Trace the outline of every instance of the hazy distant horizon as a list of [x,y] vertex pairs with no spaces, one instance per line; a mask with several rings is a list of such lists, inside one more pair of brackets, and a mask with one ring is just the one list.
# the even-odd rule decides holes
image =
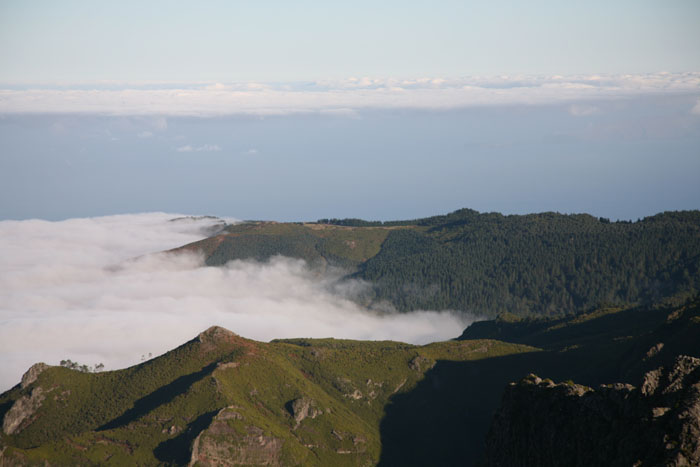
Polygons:
[[290,221],[345,217],[385,220],[425,217],[464,208],[508,214],[554,211],[630,220],[664,211],[700,208],[700,44],[700,2],[695,0],[653,1],[531,2],[456,0],[440,2],[248,2],[164,0],[108,2],[6,0],[0,8],[0,219],[62,219],[142,212],[183,212]]
[[[191,217],[195,218],[204,217],[211,217],[219,219],[225,219],[229,222],[294,222],[313,223],[325,219],[357,219],[367,221],[377,221],[382,222],[418,220],[429,217],[449,214],[460,209],[472,209],[469,205],[462,208],[458,208],[448,211],[437,212],[425,215],[397,218],[382,218],[361,217],[353,215],[338,217],[321,217],[304,219],[298,218],[281,219],[277,218],[254,217],[240,218],[233,216],[216,214],[208,212],[192,212],[178,213],[177,216]],[[645,218],[669,212],[676,212],[699,211],[700,207],[684,209],[670,209],[656,212],[634,218],[611,218],[597,215],[590,212],[535,211],[529,212],[514,212],[484,211],[474,210],[482,214],[500,214],[504,216],[523,216],[533,214],[554,213],[564,215],[589,215],[610,220],[611,222],[622,221],[629,221],[633,222],[640,221]],[[118,212],[89,216],[82,216],[59,218],[44,218],[36,217],[0,219],[0,222],[7,221],[11,222],[34,221],[40,221],[52,223],[58,223],[66,221],[85,220],[124,216],[156,215],[169,214],[162,211],[144,211],[142,212]]]
[[[492,80],[465,87],[460,83],[419,83],[402,92],[391,91],[391,82],[368,83],[313,91],[201,89],[189,97],[202,111],[224,102],[226,112],[237,112],[235,96],[246,95],[248,106],[237,114],[187,116],[171,108],[172,114],[71,113],[7,111],[9,104],[24,96],[40,108],[64,102],[120,111],[115,95],[141,106],[129,91],[13,91],[12,97],[0,95],[0,219],[41,218],[51,220],[145,212],[182,212],[240,218],[294,221],[352,217],[374,220],[412,219],[450,212],[462,208],[507,214],[523,214],[539,212],[586,213],[615,220],[633,220],[665,211],[700,208],[700,90],[700,73],[605,81],[568,79],[530,81],[505,80],[500,85]],[[163,91],[144,91],[168,106],[180,106]],[[433,110],[427,105],[435,99],[444,106]],[[501,101],[496,105],[482,104],[492,97]]]

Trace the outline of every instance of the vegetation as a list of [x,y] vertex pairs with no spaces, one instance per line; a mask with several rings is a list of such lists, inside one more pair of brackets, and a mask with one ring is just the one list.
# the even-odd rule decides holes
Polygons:
[[83,364],[79,364],[78,362],[74,362],[69,359],[65,360],[60,360],[60,366],[62,367],[87,373],[92,372],[101,372],[104,368],[104,364],[100,363],[96,364],[94,367]]
[[322,219],[316,224],[302,224],[258,222],[229,226],[226,235],[211,238],[189,246],[206,252],[208,265],[220,265],[234,259],[267,260],[275,254],[303,259],[313,265],[334,265],[348,268],[351,277],[368,281],[373,287],[370,300],[392,303],[400,312],[418,309],[449,309],[467,311],[491,317],[505,313],[515,316],[565,316],[608,305],[622,306],[645,305],[665,300],[678,304],[700,292],[700,211],[668,212],[633,222],[615,222],[586,215],[565,215],[554,213],[506,216],[463,209],[447,215],[409,221],[382,222],[353,219]]
[[[39,463],[46,458],[57,464],[122,463],[146,465],[167,464],[184,465],[189,462],[194,439],[208,428],[222,409],[235,411],[235,416],[226,420],[227,426],[242,437],[238,448],[244,449],[245,434],[252,429],[261,429],[261,436],[283,441],[279,458],[292,465],[339,465],[376,464],[381,456],[380,420],[385,416],[385,406],[392,396],[412,389],[438,359],[467,360],[536,350],[524,345],[489,342],[490,353],[470,351],[485,343],[444,343],[421,347],[395,342],[363,342],[329,339],[296,339],[275,341],[267,344],[246,340],[220,328],[212,328],[186,344],[160,357],[127,369],[93,374],[57,366],[45,370],[30,388],[15,387],[0,397],[1,417],[15,401],[41,386],[47,396],[28,424],[18,434],[2,435],[1,442],[8,447],[5,456]],[[320,413],[297,424],[290,403],[302,397],[311,400]],[[204,434],[216,439],[216,430]]]
[[486,431],[506,385],[532,372],[593,387],[605,382],[639,383],[643,372],[667,364],[680,354],[700,357],[700,300],[692,298],[700,288],[700,211],[664,213],[635,222],[614,222],[585,215],[540,214],[525,216],[506,216],[463,210],[444,216],[378,225],[354,219],[313,224],[254,222],[228,226],[225,233],[185,247],[204,251],[210,266],[245,258],[264,260],[279,254],[303,259],[313,264],[342,266],[373,284],[373,300],[389,300],[400,310],[453,308],[498,316],[493,320],[474,323],[457,340],[418,346],[395,342],[363,342],[334,339],[284,339],[266,343],[251,341],[216,326],[166,354],[123,370],[92,372],[89,366],[66,360],[61,365],[40,370],[34,382],[18,385],[0,396],[0,418],[18,428],[0,433],[0,464],[113,465],[195,465],[203,459],[234,459],[238,464],[327,465],[471,465],[481,457]]
[[[29,414],[18,433],[0,435],[4,461],[41,464],[47,459],[51,464],[188,465],[193,452],[210,456],[223,452],[229,456],[264,455],[284,465],[434,465],[473,464],[481,455],[485,435],[506,384],[534,372],[559,381],[571,380],[594,387],[604,382],[618,381],[639,384],[642,373],[667,363],[680,354],[700,356],[700,301],[674,307],[599,309],[573,318],[502,320],[474,323],[459,340],[417,346],[395,342],[363,342],[333,339],[286,339],[265,343],[250,341],[215,326],[169,353],[125,370],[87,373],[57,366],[44,370],[29,387],[18,386],[0,396],[0,417],[5,417],[17,400],[42,388],[43,400],[36,412]],[[309,412],[299,415],[294,401],[307,400]]]
[[210,266],[222,265],[232,260],[241,259],[252,259],[264,261],[276,255],[302,259],[315,266],[330,265],[354,269],[360,264],[378,253],[382,244],[390,230],[385,228],[358,229],[340,226],[312,224],[256,222],[228,226],[226,235],[198,242],[194,245],[208,253],[206,261]]

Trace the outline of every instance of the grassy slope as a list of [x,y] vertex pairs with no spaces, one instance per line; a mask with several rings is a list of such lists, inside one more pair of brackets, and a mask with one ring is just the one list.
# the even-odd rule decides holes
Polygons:
[[[223,436],[208,428],[218,412],[226,407],[237,416],[226,420],[229,431],[226,443],[243,443],[252,426],[260,428],[263,436],[283,440],[279,460],[286,465],[379,465],[473,464],[481,455],[484,437],[505,385],[532,372],[561,381],[571,379],[591,386],[618,381],[638,384],[643,372],[671,361],[677,354],[700,355],[700,302],[695,302],[676,308],[636,309],[605,309],[567,320],[488,321],[472,325],[459,340],[418,346],[394,342],[364,342],[329,339],[289,339],[263,343],[251,341],[215,329],[162,356],[132,368],[95,375],[54,367],[44,372],[33,386],[44,387],[47,397],[33,422],[17,435],[1,437],[8,456],[39,463],[45,458],[60,464],[93,463],[182,465],[188,462],[193,441],[203,431],[202,440]],[[292,400],[309,398],[320,415],[296,423],[290,410]],[[19,386],[0,396],[0,411],[8,411],[10,403],[33,389],[19,390]]]
[[[233,406],[242,419],[227,420],[231,428],[243,433],[251,426],[261,428],[266,436],[284,440],[281,458],[285,464],[322,465],[369,465],[377,463],[382,453],[380,426],[389,399],[414,389],[436,361],[464,361],[535,350],[527,346],[486,341],[440,343],[421,347],[395,342],[365,342],[303,339],[261,343],[230,336],[222,332],[217,336],[194,340],[162,356],[134,367],[118,371],[90,374],[54,367],[42,373],[35,384],[23,391],[17,387],[0,396],[0,406],[10,409],[8,404],[38,385],[48,394],[33,422],[16,435],[2,437],[2,444],[9,446],[4,455],[39,463],[45,458],[60,464],[92,463],[183,464],[188,461],[192,442],[222,408]],[[290,402],[301,397],[310,398],[322,415],[304,420],[297,427],[289,409]]]
[[251,222],[228,226],[226,233],[186,245],[184,249],[201,250],[205,255],[207,264],[213,266],[222,265],[229,261],[237,259],[246,259],[265,260],[274,255],[282,255],[306,260],[309,264],[327,263],[353,269],[363,262],[374,256],[380,251],[381,245],[390,231],[402,227],[352,227],[316,224],[262,222]]

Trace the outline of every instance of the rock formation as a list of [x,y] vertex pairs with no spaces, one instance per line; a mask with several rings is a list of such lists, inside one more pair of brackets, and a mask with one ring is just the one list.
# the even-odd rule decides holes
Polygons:
[[210,466],[257,465],[281,465],[280,457],[283,440],[272,436],[266,436],[263,429],[253,425],[246,425],[242,432],[231,425],[228,420],[245,420],[233,407],[228,407],[221,410],[213,419],[209,427],[200,433],[193,442],[191,458],[189,465]]
[[484,466],[616,466],[700,466],[700,359],[681,355],[670,368],[659,368],[647,373],[640,388],[621,384],[605,385],[595,390],[569,382],[557,384],[531,375],[517,383],[511,383],[504,393],[501,406],[496,414],[487,438]]
[[25,389],[35,381],[41,373],[51,366],[41,362],[33,365],[26,371],[22,377],[20,385],[21,389]]
[[322,413],[322,412],[315,407],[315,403],[313,400],[303,397],[291,401],[291,411],[297,425],[303,420],[308,417],[310,418],[314,418]]
[[5,415],[3,421],[3,432],[8,435],[17,433],[32,421],[32,417],[39,408],[45,398],[42,387],[35,387],[29,395],[25,395],[16,400],[10,409]]

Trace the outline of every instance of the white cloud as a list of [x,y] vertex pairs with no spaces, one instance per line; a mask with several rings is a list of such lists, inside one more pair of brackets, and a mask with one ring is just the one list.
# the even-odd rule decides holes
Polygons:
[[181,146],[175,149],[178,152],[218,152],[222,150],[221,146],[215,145],[205,144],[201,146],[194,147],[190,145]]
[[254,148],[251,148],[244,152],[244,154],[249,155],[257,155],[259,151],[258,150]]
[[272,115],[315,112],[354,112],[365,109],[449,109],[475,106],[510,105],[569,104],[589,100],[620,98],[643,94],[697,93],[700,85],[700,72],[626,75],[531,76],[517,75],[489,77],[467,77],[454,79],[438,77],[405,80],[392,78],[356,78],[308,83],[196,83],[156,87],[151,83],[142,85],[134,84],[92,89],[56,87],[17,89],[0,89],[0,113],[93,113],[113,115],[143,115],[154,119],[153,128],[159,130],[167,129],[166,115],[208,116],[241,114]]
[[228,89],[228,86],[225,85],[221,83],[214,83],[214,84],[206,86],[205,88],[206,90],[215,91],[220,91]]
[[238,261],[221,268],[203,267],[201,258],[193,254],[145,254],[172,248],[202,238],[202,230],[216,226],[216,220],[186,218],[171,223],[171,215],[159,213],[68,220],[60,222],[32,221],[1,221],[0,226],[0,354],[0,391],[16,384],[25,370],[38,360],[53,364],[65,358],[87,364],[104,363],[109,370],[139,363],[141,355],[160,354],[184,342],[211,325],[221,325],[246,337],[262,340],[285,337],[329,337],[368,339],[389,339],[419,343],[458,336],[469,321],[463,316],[450,313],[420,312],[405,314],[379,314],[368,312],[348,299],[365,284],[356,281],[338,282],[339,275],[319,275],[299,261],[279,258],[265,264]]
[[149,131],[143,131],[137,134],[138,137],[144,139],[149,138],[153,136],[153,133]]

